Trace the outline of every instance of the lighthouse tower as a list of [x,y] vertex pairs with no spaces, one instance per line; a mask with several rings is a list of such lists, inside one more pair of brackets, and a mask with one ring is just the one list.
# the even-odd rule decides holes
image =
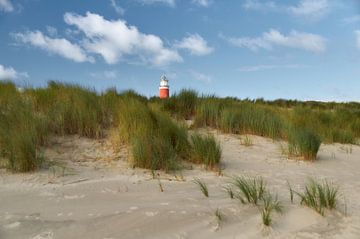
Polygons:
[[169,96],[169,89],[168,80],[164,74],[162,77],[161,75],[160,82],[159,92],[159,96],[162,100],[164,98],[168,98]]

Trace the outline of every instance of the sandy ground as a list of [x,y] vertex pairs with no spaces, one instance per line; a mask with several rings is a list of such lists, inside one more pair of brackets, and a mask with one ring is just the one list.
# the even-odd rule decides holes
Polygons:
[[[126,162],[127,152],[125,147],[118,152],[113,152],[107,140],[97,141],[81,138],[75,136],[53,139],[52,146],[45,150],[45,156],[53,161],[47,170],[30,174],[10,174],[2,171],[0,179],[0,238],[30,238],[34,239],[51,238],[190,238],[352,238],[360,239],[360,147],[341,145],[322,145],[319,154],[319,160],[313,163],[289,160],[281,154],[280,143],[256,136],[250,136],[255,145],[247,147],[240,145],[239,136],[217,134],[223,149],[223,175],[219,176],[215,173],[196,168],[179,172],[176,176],[159,173],[159,179],[153,179],[149,171],[129,168]],[[230,199],[223,188],[233,175],[262,176],[267,182],[268,187],[272,192],[277,193],[284,206],[284,214],[274,216],[274,223],[270,229],[262,226],[259,209],[250,205],[242,205],[239,201]],[[309,177],[332,180],[340,187],[341,194],[338,211],[328,212],[324,218],[311,209],[299,205],[298,199],[293,205],[290,201],[287,180],[299,191]],[[210,197],[206,199],[193,182],[194,177],[202,179],[208,184]],[[220,223],[214,215],[217,208],[223,214],[223,219]],[[163,189],[161,193],[159,181]]]

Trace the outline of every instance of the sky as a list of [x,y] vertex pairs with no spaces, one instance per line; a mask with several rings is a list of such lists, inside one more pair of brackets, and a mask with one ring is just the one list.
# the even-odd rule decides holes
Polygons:
[[201,94],[213,94],[223,97],[278,99],[318,100],[325,101],[360,101],[360,1],[356,0],[200,0],[15,0],[0,0],[0,80],[11,80],[20,86],[45,87],[49,80],[79,84],[101,92],[115,86],[119,91],[132,89],[146,96],[157,95],[160,77],[164,73],[169,80],[171,94],[185,88],[197,90]]

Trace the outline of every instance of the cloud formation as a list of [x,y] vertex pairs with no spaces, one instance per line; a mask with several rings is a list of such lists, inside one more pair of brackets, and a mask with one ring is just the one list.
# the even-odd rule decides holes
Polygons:
[[285,65],[262,65],[246,66],[240,67],[238,70],[242,72],[254,72],[267,70],[280,69],[294,69],[307,67],[305,65],[293,64],[287,64]]
[[219,37],[227,41],[231,44],[237,47],[243,48],[247,48],[253,51],[256,51],[262,48],[264,49],[268,49],[268,50],[272,49],[272,45],[262,37],[253,38],[247,37],[241,37],[237,38],[233,37],[227,37],[222,34],[220,34]]
[[120,61],[124,61],[129,63],[142,64],[161,67],[174,63],[184,61],[178,51],[182,49],[188,50],[191,55],[201,56],[211,54],[214,49],[198,34],[190,34],[174,44],[166,46],[162,39],[158,36],[151,34],[146,34],[141,32],[134,26],[128,25],[127,22],[121,19],[115,20],[107,20],[103,16],[88,12],[84,15],[80,15],[73,13],[64,13],[64,19],[65,23],[74,28],[67,29],[66,32],[76,32],[76,37],[71,37],[72,41],[59,37],[56,29],[47,25],[48,34],[42,32],[37,30],[33,31],[20,32],[10,34],[14,39],[21,43],[33,46],[48,52],[48,53],[58,55],[76,62],[95,62],[94,56],[97,55],[101,57],[109,64],[115,64]]
[[213,1],[209,0],[192,0],[193,3],[199,5],[199,6],[208,7],[211,3]]
[[94,62],[93,58],[88,56],[82,48],[78,45],[72,43],[66,39],[62,38],[53,38],[46,36],[40,31],[29,31],[22,33],[16,33],[12,34],[15,39],[20,42],[34,46],[46,51],[51,54],[55,54],[74,61],[77,62]]
[[285,35],[274,29],[270,29],[269,31],[263,33],[261,37],[252,38],[246,37],[234,38],[230,38],[222,36],[221,37],[227,40],[227,41],[235,46],[240,47],[248,48],[253,51],[256,51],[260,49],[265,49],[269,50],[276,46],[300,49],[310,51],[316,53],[321,53],[326,51],[326,39],[318,35],[310,33],[300,32],[293,30],[287,35]]
[[110,3],[112,7],[115,11],[115,12],[121,16],[125,14],[125,9],[118,5],[116,1],[117,0],[110,0]]
[[286,13],[291,15],[297,17],[308,20],[316,20],[321,18],[327,14],[330,10],[330,5],[329,0],[301,0],[295,5],[291,5],[279,4],[273,1],[248,0],[244,0],[246,1],[242,4],[243,8],[247,10],[269,11],[273,11]]
[[134,57],[139,59],[143,62],[158,66],[166,65],[172,62],[181,62],[182,58],[175,49],[165,48],[163,41],[156,35],[142,33],[134,26],[128,26],[126,22],[120,19],[113,21],[105,19],[100,15],[87,12],[85,16],[78,15],[73,13],[67,13],[64,15],[64,19],[67,24],[72,25],[85,34],[86,38],[83,39],[82,44],[85,49],[89,52],[101,55],[108,64],[113,64],[118,62],[121,58],[128,57]]
[[10,0],[0,0],[0,11],[9,12],[15,11],[14,10],[14,8]]
[[25,72],[20,72],[22,73],[17,72],[14,68],[10,67],[6,67],[0,64],[0,80],[15,80],[21,78],[28,78],[28,74]]
[[319,18],[323,16],[328,12],[330,7],[329,4],[328,0],[302,0],[295,6],[289,7],[289,11],[296,16],[304,17]]
[[176,5],[176,4],[175,0],[137,0],[144,4],[163,4],[167,5],[171,7],[175,7]]
[[175,47],[181,49],[185,49],[189,50],[192,55],[202,56],[203,55],[207,55],[213,52],[214,49],[213,48],[208,46],[207,42],[198,34],[190,34],[190,35],[184,38],[179,42],[178,41],[175,45]]
[[267,11],[272,10],[276,10],[280,8],[277,4],[272,1],[268,1],[250,0],[246,0],[243,5],[242,5],[244,9],[249,10],[265,10]]
[[112,70],[106,70],[102,72],[94,72],[90,73],[90,75],[92,78],[101,79],[117,79],[118,77],[118,73],[116,71]]

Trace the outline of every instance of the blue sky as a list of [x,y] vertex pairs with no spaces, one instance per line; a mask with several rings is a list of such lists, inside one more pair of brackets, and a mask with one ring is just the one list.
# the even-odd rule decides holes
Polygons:
[[56,80],[75,83],[100,90],[115,86],[118,90],[133,89],[147,96],[157,95],[160,76],[165,73],[169,79],[172,92],[185,88],[195,89],[202,93],[214,93],[220,96],[229,96],[272,99],[282,98],[308,100],[341,101],[360,101],[360,2],[355,0],[292,0],[286,1],[264,0],[77,0],[0,0],[0,80],[10,79],[20,85],[45,86],[48,80]]

